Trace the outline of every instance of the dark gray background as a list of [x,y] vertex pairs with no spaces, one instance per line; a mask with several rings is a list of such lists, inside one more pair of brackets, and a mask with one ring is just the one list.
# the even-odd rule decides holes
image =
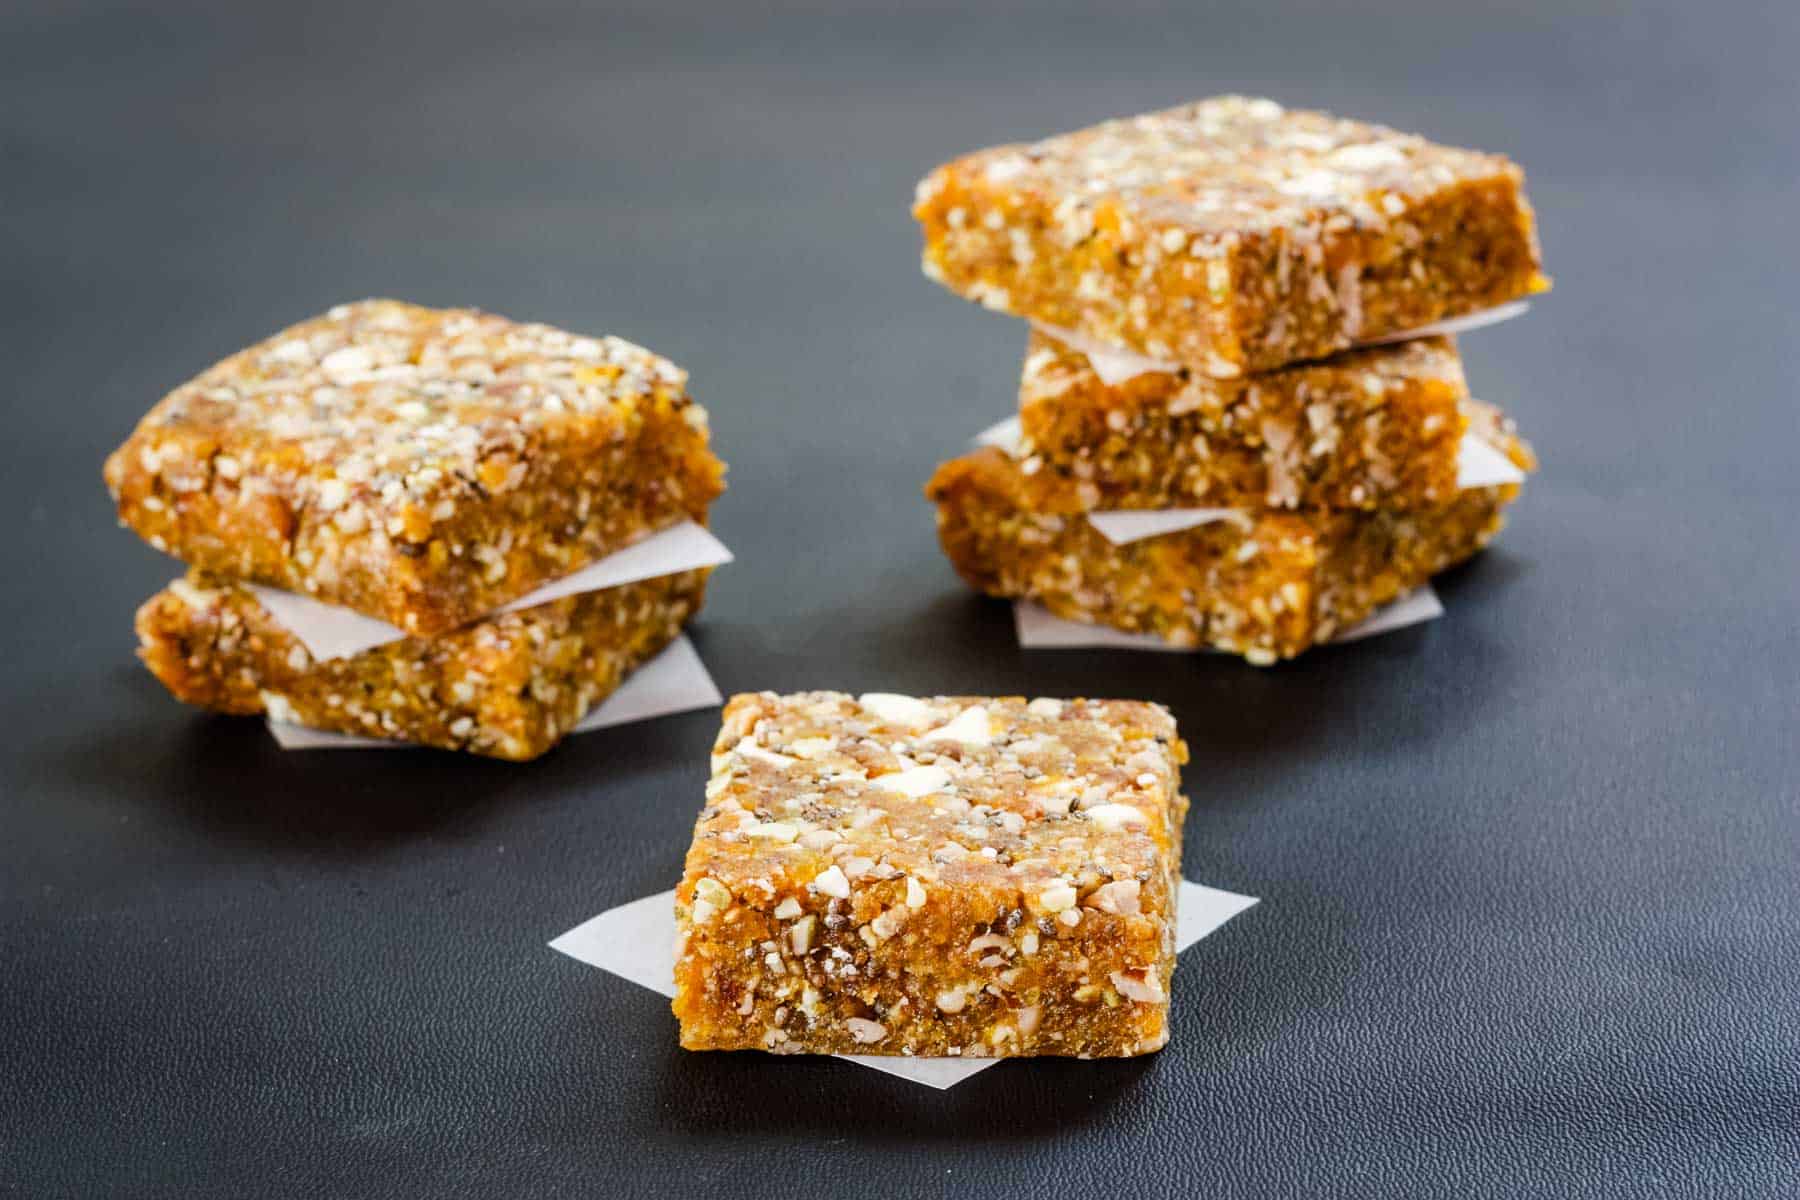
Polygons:
[[[1800,17],[1791,3],[1298,4],[1027,8],[475,5],[13,3],[0,8],[0,267],[6,402],[0,866],[0,1192],[24,1195],[906,1194],[1793,1195],[1800,1189],[1800,958],[1795,486]],[[131,613],[175,568],[112,524],[99,462],[161,392],[228,351],[340,300],[374,294],[461,305],[636,338],[688,366],[733,474],[715,523],[741,560],[719,574],[697,637],[723,688],[1079,693],[1155,698],[1172,705],[1192,746],[1189,876],[1266,900],[1182,959],[1173,1044],[1149,1061],[1008,1063],[942,1095],[837,1063],[680,1053],[664,1000],[547,951],[543,942],[599,910],[672,885],[699,800],[713,713],[587,735],[524,768],[423,753],[279,753],[257,726],[182,710],[132,663]],[[1010,407],[1024,331],[924,282],[907,209],[916,177],[953,153],[1231,89],[1273,95],[1512,154],[1528,167],[1556,289],[1529,317],[1467,340],[1475,388],[1517,415],[1545,461],[1496,550],[1442,581],[1446,620],[1265,672],[1225,659],[1015,649],[1005,606],[966,595],[938,554],[920,487],[935,462]]]

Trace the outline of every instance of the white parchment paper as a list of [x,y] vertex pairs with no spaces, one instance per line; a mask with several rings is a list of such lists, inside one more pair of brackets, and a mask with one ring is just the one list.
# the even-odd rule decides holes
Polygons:
[[994,447],[1016,457],[1023,443],[1022,420],[1015,414],[996,423],[976,434],[972,440],[977,445]]
[[[1057,617],[1034,600],[1014,601],[1015,630],[1021,648],[1052,649],[1112,648],[1167,653],[1223,653],[1206,648],[1174,646],[1154,634],[1137,633]],[[1330,640],[1334,643],[1355,641],[1439,618],[1445,612],[1434,590],[1427,584],[1376,611],[1361,622],[1343,630]]]
[[1432,323],[1412,330],[1399,332],[1362,340],[1358,346],[1373,346],[1407,341],[1429,336],[1444,336],[1457,335],[1492,325],[1524,315],[1530,308],[1529,301],[1517,300],[1466,315]]
[[[1117,386],[1141,375],[1155,373],[1173,374],[1181,369],[1179,364],[1156,359],[1134,352],[1113,347],[1078,333],[1042,323],[1036,323],[1040,330],[1071,348],[1085,355],[1096,375],[1108,386]],[[1525,313],[1530,306],[1527,301],[1514,301],[1474,313],[1433,323],[1413,329],[1375,337],[1358,342],[1358,346],[1373,346],[1413,340],[1429,336],[1459,334],[1514,318]]]
[[[723,698],[690,640],[682,634],[650,661],[639,668],[570,732],[574,734],[720,705]],[[292,724],[269,721],[269,730],[282,749],[416,749],[411,743],[323,731]]]
[[1473,434],[1466,434],[1459,447],[1457,487],[1462,490],[1523,483],[1526,477],[1523,471],[1501,451]]
[[[552,949],[668,997],[673,997],[675,927],[673,891],[665,891],[604,912],[549,942]],[[1256,898],[1182,881],[1178,901],[1177,948],[1180,952],[1212,933],[1235,916],[1259,902]],[[1006,1059],[926,1058],[839,1055],[848,1061],[942,1091]]]
[[[733,560],[730,551],[700,524],[689,520],[656,534],[529,593],[496,611],[509,612],[531,607],[556,599],[705,567],[720,566]],[[259,601],[279,623],[303,643],[316,661],[350,656],[409,636],[397,627],[338,606],[329,605],[302,594],[258,585],[248,585]]]
[[[1237,521],[1247,526],[1252,519],[1248,510],[1223,507],[1197,507],[1153,510],[1104,510],[1087,513],[1087,520],[1113,544],[1121,545],[1218,521]],[[1464,489],[1523,483],[1526,475],[1501,452],[1472,433],[1465,435],[1458,447],[1458,487]],[[1020,419],[1015,415],[991,426],[976,435],[973,442],[1015,454],[1023,441]]]
[[1253,527],[1254,519],[1249,510],[1215,507],[1198,507],[1155,510],[1115,510],[1090,512],[1087,516],[1089,523],[1114,545],[1122,545],[1217,522],[1236,522],[1247,532]]

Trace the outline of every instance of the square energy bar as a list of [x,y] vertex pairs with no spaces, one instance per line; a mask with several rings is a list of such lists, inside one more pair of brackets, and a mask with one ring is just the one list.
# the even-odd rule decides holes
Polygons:
[[226,359],[161,400],[104,467],[122,521],[158,548],[206,571],[298,591],[428,637],[456,628],[683,518],[701,520],[723,486],[723,466],[709,449],[706,413],[687,396],[685,373],[663,358],[614,337],[592,338],[470,310],[436,310],[384,299],[342,305]]
[[319,661],[244,588],[194,571],[148,600],[136,614],[141,659],[173,695],[187,703],[227,714],[258,714],[319,729],[395,740],[513,760],[533,759],[551,748],[635,669],[669,644],[702,603],[707,568],[554,600],[490,617],[437,638],[407,638],[338,659]]
[[985,449],[941,465],[926,490],[936,505],[940,544],[956,569],[973,588],[993,596],[1035,599],[1059,617],[1160,636],[1174,645],[1238,653],[1255,665],[1269,665],[1323,642],[1484,547],[1503,525],[1502,511],[1519,490],[1514,486],[1465,490],[1444,504],[1411,510],[1282,512],[1250,509],[1185,530],[1115,545],[1081,516],[1039,513],[1023,506],[1023,478],[1016,463],[998,450]]
[[1233,380],[1218,380],[1184,367],[1174,372],[1150,371],[1109,385],[1091,365],[1088,355],[1049,334],[1032,331],[1020,387],[1021,467],[1034,510],[1048,512],[1170,507],[1399,508],[1441,503],[1455,494],[1468,395],[1459,354],[1451,339],[1432,338],[1358,351]]
[[1074,331],[1099,341],[1226,378],[1330,354],[1364,341],[1499,304],[1547,288],[1522,171],[1504,157],[1436,145],[1416,136],[1316,112],[1290,111],[1269,100],[1227,96],[1104,124],[1045,140],[981,150],[937,168],[918,185],[914,214],[924,228],[924,272],[951,290],[990,308]]
[[736,695],[727,706],[712,760],[712,776],[677,895],[676,1014],[685,1048],[931,1056],[1129,1056],[1157,1050],[1168,1039],[1182,824],[1188,804],[1178,785],[1186,750],[1166,709],[1140,702],[813,693]]

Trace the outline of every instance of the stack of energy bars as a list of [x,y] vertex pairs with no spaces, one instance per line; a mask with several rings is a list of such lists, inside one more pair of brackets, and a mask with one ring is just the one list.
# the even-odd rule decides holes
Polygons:
[[1016,427],[999,442],[942,465],[928,486],[945,552],[970,585],[995,596],[1036,599],[1055,614],[1273,663],[1329,639],[1487,544],[1534,459],[1500,412],[1471,398],[1451,331],[1497,319],[1546,286],[1522,172],[1506,158],[1436,145],[1389,129],[1242,97],[1218,97],[1041,141],[982,150],[939,167],[920,184],[913,213],[925,230],[924,273],[965,298],[1031,321]]
[[471,310],[438,310],[378,299],[340,306],[228,358],[158,402],[104,469],[123,524],[192,569],[138,611],[142,659],[178,699],[210,709],[511,759],[531,759],[550,748],[637,667],[666,647],[701,604],[710,562],[703,522],[723,486],[723,465],[710,450],[706,413],[688,397],[684,371],[621,339],[586,337]]

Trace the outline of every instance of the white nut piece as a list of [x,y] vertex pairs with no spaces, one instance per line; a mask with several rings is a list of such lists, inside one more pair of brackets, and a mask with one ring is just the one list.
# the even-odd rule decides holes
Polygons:
[[343,481],[334,477],[323,480],[314,491],[313,506],[321,512],[328,513],[333,512],[339,508],[349,499],[349,486]]
[[1005,936],[995,933],[989,933],[975,937],[969,944],[968,952],[972,954],[979,954],[987,950],[1006,950],[1011,948],[1011,944]]
[[705,924],[721,911],[730,907],[732,900],[731,892],[720,882],[710,877],[703,877],[695,883],[694,900],[689,910],[692,923]]
[[1148,818],[1141,810],[1131,805],[1119,803],[1105,803],[1083,810],[1085,817],[1108,833],[1148,828]]
[[891,938],[900,931],[906,920],[906,910],[897,907],[885,910],[870,922],[869,926],[877,936],[883,939]]
[[986,708],[982,706],[972,706],[965,709],[948,723],[923,735],[918,741],[929,744],[949,743],[967,746],[984,746],[992,743],[991,722]]
[[800,915],[804,909],[794,897],[783,898],[774,910],[773,914],[777,919],[790,920]]
[[936,1007],[946,1013],[953,1014],[961,1012],[966,1005],[967,995],[959,988],[952,988],[939,991],[935,998]]
[[927,893],[925,888],[915,879],[908,877],[906,881],[905,896],[905,902],[909,908],[917,910],[923,907],[927,900]]
[[756,760],[781,769],[794,765],[798,760],[786,755],[770,751],[760,746],[751,737],[743,737],[734,748],[734,753],[741,757]]
[[358,345],[348,345],[333,351],[323,357],[319,363],[320,368],[329,375],[337,376],[352,375],[365,371],[374,365],[373,352],[366,347]]
[[870,782],[874,786],[914,798],[921,797],[946,789],[950,783],[949,773],[943,768],[934,764],[916,767],[875,777]]
[[847,899],[850,895],[850,883],[840,868],[834,864],[814,878],[811,885],[819,893],[839,899]]
[[845,1022],[846,1028],[854,1040],[862,1044],[874,1044],[884,1039],[888,1033],[886,1027],[877,1022],[862,1018],[850,1018]]
[[1077,808],[1083,810],[1098,806],[1108,801],[1115,790],[1110,784],[1098,783],[1088,787],[1082,791],[1076,804]]
[[858,698],[859,706],[884,722],[913,729],[922,728],[931,722],[933,715],[930,705],[918,698],[898,694],[878,693],[867,693]]
[[754,822],[745,824],[742,831],[750,837],[785,843],[793,842],[800,832],[797,826],[782,822]]
[[1121,995],[1136,1002],[1161,1003],[1166,999],[1158,976],[1153,972],[1140,968],[1128,972],[1116,971],[1111,973],[1109,978]]
[[1059,913],[1072,908],[1076,903],[1078,896],[1073,884],[1057,883],[1045,889],[1037,898],[1037,906],[1041,911],[1049,913]]
[[795,923],[789,931],[788,938],[794,954],[804,956],[809,952],[816,925],[816,917],[810,914]]
[[1087,900],[1090,906],[1103,912],[1121,916],[1134,915],[1140,912],[1141,885],[1137,879],[1114,880],[1095,890]]

